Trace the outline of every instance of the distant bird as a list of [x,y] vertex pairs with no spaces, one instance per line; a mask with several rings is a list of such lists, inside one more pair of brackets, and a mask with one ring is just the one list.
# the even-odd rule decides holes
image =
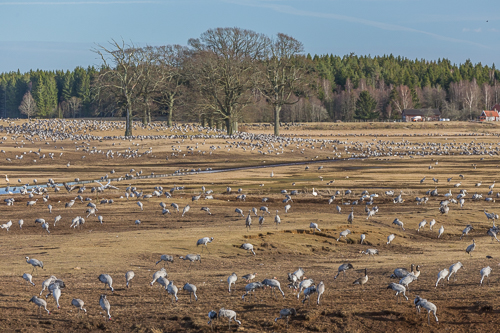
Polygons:
[[254,248],[252,244],[248,243],[245,243],[243,244],[239,247],[248,251],[251,251],[254,256],[256,255],[256,254],[253,249]]
[[403,285],[392,282],[392,284],[391,282],[387,288],[387,289],[391,289],[395,291],[396,291],[395,297],[396,295],[398,298],[398,304],[400,300],[400,294],[402,294],[408,301],[408,297],[405,295],[406,289]]
[[387,238],[388,242],[387,240],[387,245],[388,245],[395,239],[395,235],[393,234],[392,234],[388,236]]
[[175,286],[173,281],[170,281],[167,287],[167,292],[172,295],[172,304],[174,299],[175,298],[176,303],[178,300],[177,294],[178,292],[178,288]]
[[347,235],[348,235],[352,232],[348,229],[345,230],[341,232],[340,231],[340,235],[338,239],[337,238],[337,242],[343,237],[347,239]]
[[303,295],[304,293],[304,298],[302,301],[303,305],[308,298],[310,303],[310,296],[315,293],[317,292],[316,286],[312,285],[304,290]]
[[259,288],[263,288],[264,287],[261,282],[250,282],[252,283],[248,283],[245,287],[245,293],[246,294],[242,295],[242,299],[245,300],[245,297],[249,295],[252,297],[252,294],[249,293],[253,292],[255,295],[255,290]]
[[435,219],[432,219],[429,223],[429,227],[432,232],[432,228],[436,223]]
[[52,294],[56,302],[58,310],[59,308],[60,310],[59,299],[61,295],[61,290],[57,284],[55,285],[56,287],[52,290]]
[[354,215],[353,211],[353,207],[351,207],[351,212],[348,216],[347,221],[351,224],[353,223]]
[[368,249],[364,251],[359,252],[362,254],[364,254],[369,255],[373,257],[374,255],[379,253],[377,249]]
[[126,287],[129,288],[130,281],[134,278],[135,274],[133,271],[128,271],[128,273],[127,271],[125,275],[126,281]]
[[444,226],[441,226],[439,230],[439,233],[437,238],[441,238],[440,237],[444,232]]
[[190,261],[189,269],[190,269],[193,262],[198,261],[201,263],[201,256],[198,254],[188,254],[185,256],[180,256],[179,259],[187,260]]
[[156,262],[156,264],[154,265],[156,265],[161,262],[163,261],[167,263],[167,266],[169,262],[173,263],[174,262],[173,257],[172,255],[168,255],[164,254],[165,255],[161,255],[160,260]]
[[188,205],[187,204],[184,208],[181,216],[183,217],[190,209],[190,206]]
[[106,297],[106,295],[101,295],[100,298],[99,303],[102,309],[107,312],[107,320],[111,320],[110,309],[110,304]]
[[35,285],[32,281],[32,275],[28,273],[24,273],[22,277],[23,277],[23,279],[30,283],[32,286],[36,286]]
[[465,251],[471,256],[472,256],[471,253],[475,250],[476,246],[475,241],[473,238],[473,243],[467,247]]
[[290,316],[295,316],[297,313],[295,309],[293,308],[288,308],[280,310],[280,316],[274,319],[276,323],[279,319],[286,319],[286,325],[288,326]]
[[[38,296],[34,296],[27,302],[33,302],[34,304],[38,306],[38,312],[40,312],[40,308],[41,310],[42,306],[47,313],[48,314],[50,314],[50,312],[47,308],[47,303],[44,299],[40,298],[36,297]],[[40,317],[40,314],[39,315]]]
[[424,220],[420,222],[418,227],[417,231],[418,233],[420,229],[424,228],[427,223],[427,222],[424,218]]
[[309,227],[311,228],[309,229],[314,229],[313,232],[314,235],[315,233],[316,230],[320,232],[322,231],[320,230],[317,223],[315,223],[311,222]]
[[27,263],[32,265],[33,266],[33,270],[31,274],[33,274],[33,271],[38,267],[44,268],[43,263],[42,261],[32,258],[31,260],[29,257],[25,257]]
[[233,272],[228,278],[227,280],[228,284],[228,292],[231,292],[231,286],[233,283],[234,285],[237,280],[237,276],[236,273]]
[[401,227],[402,230],[405,231],[404,226],[402,221],[401,221],[397,218],[391,223]]
[[84,311],[85,314],[87,312],[85,308],[83,308],[84,304],[84,302],[80,299],[73,299],[71,303],[74,306],[78,308],[78,313],[80,313],[80,311]]
[[283,291],[280,286],[280,282],[278,280],[274,279],[265,279],[262,281],[262,285],[267,286],[271,288],[271,293],[274,293],[274,296],[276,296],[276,292],[275,289],[277,288],[281,293],[284,299],[285,297],[285,295]]
[[458,262],[450,266],[449,270],[450,272],[447,278],[447,280],[448,282],[450,278],[454,273],[454,281],[456,281],[456,276],[459,269],[463,267],[463,264],[460,262]]
[[437,323],[439,323],[436,314],[437,308],[433,303],[426,301],[428,300],[423,299],[418,296],[416,296],[414,303],[416,306],[419,313],[420,313],[420,309],[421,307],[427,310],[428,312],[428,323],[430,326],[430,313],[432,312],[434,316]]
[[218,313],[212,310],[208,313],[208,316],[209,320],[207,324],[210,324],[213,331],[213,321],[218,318]]
[[323,282],[321,280],[316,289],[317,294],[318,292],[317,305],[321,304],[320,303],[320,299],[325,290],[325,286]]
[[257,275],[257,273],[249,273],[251,274],[247,274],[243,276],[242,275],[242,279],[246,280],[247,282],[251,282]]
[[100,282],[102,282],[104,285],[105,290],[107,284],[113,293],[114,292],[114,288],[112,286],[113,281],[110,275],[108,274],[100,274],[98,278]]
[[364,240],[365,240],[366,236],[365,234],[361,234],[360,239],[360,244],[363,244]]
[[[209,248],[208,250],[207,244],[212,242],[215,239],[212,237],[203,237],[197,241],[197,246],[202,245],[204,245],[207,249],[207,250],[210,254]],[[203,246],[202,248],[202,253],[203,251]]]
[[278,210],[276,210],[276,215],[274,221],[276,224],[276,228],[278,228],[278,226],[281,222],[281,220],[278,214]]
[[262,215],[263,216],[259,216],[259,229],[261,229],[263,225],[264,221],[264,216]]
[[231,310],[227,310],[223,308],[222,307],[219,311],[218,316],[220,318],[228,318],[229,320],[229,331],[230,329],[230,324],[233,319],[238,325],[241,325],[241,321],[237,320],[236,317],[237,315],[235,311]]
[[317,193],[313,187],[312,191],[312,195],[315,196],[319,195],[318,194],[318,191]]
[[435,286],[436,287],[437,287],[439,282],[441,279],[445,279],[448,274],[449,274],[449,270],[445,268],[446,269],[441,270],[438,274],[438,278],[436,283]]
[[251,211],[250,209],[246,219],[245,224],[246,228],[249,229],[251,228],[252,219],[251,218]]
[[58,222],[63,218],[61,217],[63,216],[59,215],[55,217],[54,222],[54,227],[55,227],[57,222]]
[[143,206],[142,202],[138,201],[137,204],[141,209],[142,212],[143,210]]
[[243,211],[241,209],[237,208],[236,207],[235,211],[238,215],[239,213],[243,218],[244,216]]
[[195,301],[198,301],[198,298],[196,294],[197,289],[195,285],[188,283],[187,283],[183,286],[183,290],[185,290],[189,292],[190,294],[190,304],[191,302],[191,298],[193,294],[195,298]]
[[488,266],[483,268],[482,268],[480,272],[481,276],[480,286],[481,285],[482,285],[484,278],[487,277],[488,279],[488,285],[490,284],[489,277],[490,273],[491,275],[492,269]]
[[179,212],[179,208],[178,204],[174,203],[172,203],[171,206],[172,207],[178,211],[176,212]]
[[347,263],[340,265],[338,269],[338,272],[334,277],[335,280],[341,272],[343,272],[345,277],[345,272],[350,269],[354,269],[353,265],[350,263]]

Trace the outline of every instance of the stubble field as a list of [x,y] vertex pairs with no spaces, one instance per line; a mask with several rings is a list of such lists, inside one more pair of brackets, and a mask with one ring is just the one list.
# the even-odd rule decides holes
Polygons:
[[[235,310],[242,326],[232,323],[231,330],[255,332],[302,331],[345,332],[413,332],[446,331],[464,332],[495,331],[499,323],[500,302],[496,296],[500,290],[499,244],[485,233],[492,225],[483,212],[496,212],[498,203],[485,201],[486,196],[495,199],[498,189],[488,196],[489,186],[497,180],[499,160],[497,153],[499,127],[488,124],[457,123],[399,124],[320,124],[292,126],[282,131],[288,142],[271,142],[271,137],[236,138],[191,136],[216,134],[189,127],[170,129],[163,127],[135,128],[134,134],[146,136],[129,140],[76,137],[55,141],[35,135],[28,139],[21,134],[1,132],[0,174],[8,176],[12,195],[1,189],[0,224],[13,221],[10,231],[0,228],[0,330],[4,332],[67,332],[71,331],[110,332],[209,332],[207,312],[223,308]],[[61,184],[59,193],[50,188],[47,193],[30,198],[13,190],[36,179],[41,186],[50,178],[58,184],[73,181],[99,180],[105,175],[123,180],[110,182],[118,188],[91,193],[96,183],[76,184],[87,189],[79,195],[96,203],[102,224],[92,215],[87,217],[87,201],[77,200],[71,209],[64,206],[77,196],[78,187],[69,193]],[[327,288],[318,307],[315,294],[305,305],[287,285],[287,274],[300,268],[317,284],[322,280]],[[398,267],[409,268],[411,264],[420,265],[421,274],[406,293],[410,300],[398,303],[388,283],[399,281],[388,277]],[[40,293],[42,282],[53,274],[65,283],[58,310],[52,295],[47,298],[50,315],[38,313],[30,298]],[[172,304],[170,296],[157,284],[149,286],[153,275],[163,264],[154,265],[162,254],[174,255],[174,262],[166,267],[169,279],[179,288],[179,301]],[[273,297],[269,289],[256,290],[254,299],[241,300],[246,283],[241,276],[256,272],[258,281],[276,277],[286,296]],[[432,317],[428,326],[426,310],[417,315],[413,302],[416,294],[437,305],[438,325]],[[122,128],[86,125],[73,133],[100,136],[122,135]],[[450,189],[454,199],[462,188],[468,190],[464,206],[452,203],[448,214],[439,213],[440,202]],[[171,197],[125,198],[128,186],[150,195],[158,185],[166,192],[175,187],[184,187],[173,192]],[[438,272],[459,261],[464,265],[453,278],[434,287]],[[269,207],[261,229],[253,212],[251,230],[246,230],[245,221],[249,209]],[[364,190],[378,195],[368,207],[378,206],[379,212],[367,220],[364,202],[359,200]],[[21,278],[24,273],[31,273],[33,267],[25,262],[25,256],[43,261],[45,267],[33,273],[34,288]],[[281,309],[294,307],[298,312],[290,321],[274,321]],[[199,301],[189,303],[189,294],[181,289],[186,282],[197,285]],[[99,304],[100,294],[106,294],[111,306],[112,321],[108,321]],[[97,276],[103,273],[112,275],[115,292],[105,291]],[[481,268],[491,266],[490,285],[479,286]],[[71,304],[73,297],[85,301],[87,315],[80,315]],[[282,190],[293,191],[290,211],[285,213]],[[350,262],[355,268],[334,280],[338,266]],[[201,262],[190,263],[178,258],[190,253],[201,254]],[[192,197],[200,195],[203,185],[215,198],[192,201]],[[214,331],[228,332],[227,319],[221,319],[214,324]],[[215,237],[206,250],[195,245],[201,237]],[[77,216],[85,217],[85,223],[79,228],[70,228],[71,220]],[[363,286],[353,285],[353,281],[363,276],[365,267],[370,280]],[[125,288],[125,271],[136,272],[130,288]],[[240,168],[233,171],[210,173],[188,172],[198,170]],[[228,293],[227,278],[234,271],[238,280]],[[271,133],[270,129],[245,126],[249,133]],[[41,217],[49,223],[50,235],[34,220]],[[253,243],[256,256],[240,248],[243,243]],[[370,248],[377,249],[380,253],[373,258],[359,252]],[[474,237],[477,246],[470,256],[464,252]],[[468,223],[475,229],[461,240],[460,235]],[[396,217],[404,222],[405,231],[391,223]],[[430,198],[426,204],[416,205],[416,196]],[[340,232],[347,229],[353,233],[337,242]],[[404,202],[396,205],[392,200],[401,192]],[[322,230],[313,234],[309,227],[312,221]],[[277,227],[273,221],[277,209],[282,223]],[[162,214],[161,202],[165,203],[172,214]],[[147,135],[178,135],[170,138],[152,138]],[[5,205],[4,198],[15,198],[13,206]],[[428,224],[417,233],[418,225],[425,218]],[[174,176],[145,178],[150,175],[172,174],[178,171]],[[439,196],[430,196],[425,193],[436,188]],[[114,199],[113,204],[100,204],[101,199]],[[366,234],[366,244],[360,245],[360,234]],[[389,234],[397,236],[391,244],[386,244]],[[182,210],[188,203],[191,208],[182,218]],[[476,201],[471,199],[475,192],[484,197]],[[353,224],[346,220],[353,207]],[[445,233],[438,239],[438,230],[443,225]],[[54,226],[54,218],[58,214],[63,218]],[[436,219],[433,231],[429,230],[429,222]],[[30,208],[26,202],[37,199],[37,203]],[[178,204],[181,212],[171,207],[172,202]],[[241,194],[246,194],[245,202],[236,198]],[[201,207],[209,207],[212,215],[208,215]],[[395,196],[385,195],[388,190],[395,190]],[[25,221],[21,230],[18,225],[19,218]],[[114,158],[105,155],[107,151],[114,151]],[[244,217],[235,212],[236,207],[243,211]],[[0,186],[8,183],[1,177]],[[401,157],[394,152],[407,152]],[[357,200],[359,205],[346,205]],[[136,204],[142,202],[144,211]],[[5,121],[0,125],[13,126]]]

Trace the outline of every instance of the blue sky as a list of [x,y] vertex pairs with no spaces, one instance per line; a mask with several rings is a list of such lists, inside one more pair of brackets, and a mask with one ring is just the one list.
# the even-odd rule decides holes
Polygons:
[[210,28],[235,26],[266,34],[270,36],[280,32],[290,35],[303,42],[307,53],[344,55],[353,52],[359,55],[380,55],[392,53],[413,59],[420,58],[431,60],[446,58],[457,64],[469,59],[474,63],[500,65],[500,1],[496,0],[270,0],[91,0],[53,0],[49,1],[37,0],[26,1],[0,0],[0,72],[36,69],[73,69],[77,66],[100,65],[99,59],[89,50],[97,44],[105,44],[111,39],[123,39],[141,45],[187,44],[187,39],[198,37],[201,33]]

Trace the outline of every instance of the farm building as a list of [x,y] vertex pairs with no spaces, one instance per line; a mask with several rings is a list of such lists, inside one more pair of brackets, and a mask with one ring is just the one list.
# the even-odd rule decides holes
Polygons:
[[498,111],[494,110],[492,111],[484,110],[481,114],[479,118],[480,121],[500,121],[500,115]]
[[406,122],[415,121],[439,121],[439,120],[441,116],[441,112],[437,109],[404,109],[402,113],[402,120]]

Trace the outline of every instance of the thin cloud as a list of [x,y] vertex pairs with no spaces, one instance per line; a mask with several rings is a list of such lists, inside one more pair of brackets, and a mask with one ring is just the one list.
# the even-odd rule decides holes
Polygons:
[[49,2],[45,1],[39,2],[8,2],[0,3],[0,6],[14,6],[31,5],[29,6],[38,5],[47,5],[51,6],[56,5],[97,5],[120,4],[149,4],[160,3],[157,1],[152,1],[146,0],[142,1],[136,0],[137,1],[132,0],[128,1],[75,1],[53,2]]
[[383,30],[394,31],[404,31],[422,34],[441,40],[459,43],[464,43],[488,49],[492,48],[491,47],[478,43],[466,40],[458,39],[420,30],[398,25],[380,22],[354,17],[329,13],[325,13],[302,10],[286,5],[275,4],[268,2],[264,3],[260,2],[251,2],[247,0],[223,0],[226,2],[246,6],[268,8],[281,13],[299,16],[303,16],[320,18],[331,19],[361,24],[368,26],[375,27]]

